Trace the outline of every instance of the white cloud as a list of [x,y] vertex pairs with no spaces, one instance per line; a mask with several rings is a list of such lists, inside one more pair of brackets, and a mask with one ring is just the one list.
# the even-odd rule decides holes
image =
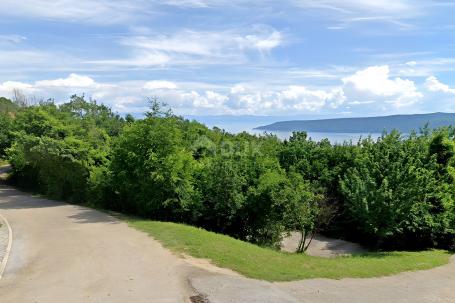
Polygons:
[[202,95],[196,91],[192,91],[188,93],[182,93],[182,99],[188,100],[191,102],[194,109],[204,110],[207,109],[216,109],[224,106],[224,102],[228,100],[227,96],[211,91],[207,91]]
[[445,84],[439,81],[439,79],[434,76],[431,76],[427,78],[425,82],[425,86],[429,91],[434,92],[440,92],[450,94],[455,94],[455,88],[452,88]]
[[96,88],[98,85],[93,79],[87,76],[80,75],[72,73],[67,78],[63,78],[52,80],[47,80],[37,81],[35,84],[36,87],[59,87],[78,88],[76,87],[85,88]]
[[[331,25],[327,28],[332,29],[341,30],[349,27],[355,23],[363,23],[368,22],[390,24],[393,30],[402,29],[407,30],[416,28],[413,24],[407,23],[411,20],[424,14],[428,11],[428,6],[432,4],[430,0],[376,0],[378,1],[365,0],[290,0],[290,2],[299,7],[306,9],[313,9],[321,13],[321,17],[336,23]],[[386,29],[382,28],[382,32]]]
[[239,44],[242,48],[249,48],[256,49],[260,51],[268,51],[279,46],[283,43],[283,35],[279,32],[275,30],[271,31],[263,30],[256,34],[251,34],[244,37],[235,38],[234,40],[238,40]]
[[[387,12],[400,13],[412,11],[415,9],[415,1],[411,2],[410,0],[380,0],[376,1],[356,0],[289,0],[280,2],[281,5],[288,5],[290,4],[298,7],[322,9],[345,13],[351,13],[359,11],[363,11],[375,13],[382,12]],[[225,1],[227,0],[167,0],[161,2],[170,5],[182,7],[207,8],[226,6],[243,6],[247,5],[252,6],[264,6],[269,7],[275,3],[271,0],[256,1],[238,0]]]
[[[388,66],[372,66],[356,72],[339,80],[339,84],[328,87],[316,88],[296,83],[291,85],[257,83],[249,82],[227,85],[215,85],[207,83],[180,82],[158,79],[146,81],[124,81],[112,83],[101,83],[86,75],[72,74],[65,78],[45,80],[28,83],[8,81],[0,84],[0,95],[10,96],[14,88],[20,89],[27,95],[38,99],[54,98],[60,101],[65,100],[74,93],[90,96],[113,107],[115,111],[141,113],[147,109],[146,98],[152,95],[169,104],[177,114],[210,115],[231,114],[278,115],[290,115],[329,112],[342,112],[354,105],[357,113],[364,112],[392,113],[404,109],[414,108],[424,97],[412,80],[391,77]],[[431,77],[426,82],[427,90],[432,91],[455,93],[455,90]]]
[[312,0],[293,0],[292,2],[296,5],[301,7],[328,10],[340,14],[348,15],[352,17],[359,16],[359,15],[363,16],[367,15],[369,17],[373,16],[376,18],[384,15],[400,17],[401,18],[406,18],[414,15],[420,11],[420,5],[416,1],[402,0],[378,0],[374,1],[356,0],[320,0],[316,1]]
[[226,112],[244,114],[261,114],[276,115],[277,113],[284,114],[289,114],[313,112],[317,112],[327,107],[332,108],[336,108],[343,104],[345,100],[342,91],[336,88],[329,90],[311,89],[301,85],[291,85],[283,88],[267,89],[260,87],[241,85],[234,85],[230,90],[229,98],[225,100],[224,104]]
[[172,58],[164,53],[154,52],[149,52],[141,50],[134,50],[135,55],[130,58],[121,59],[103,60],[94,60],[85,62],[85,63],[104,66],[111,68],[114,67],[139,67],[143,68],[152,67],[163,66],[172,62]]
[[[430,58],[431,53],[425,56],[429,58],[413,61],[407,62],[403,64],[399,63],[395,65],[395,66],[398,71],[399,75],[410,77],[430,77],[436,73],[445,72],[452,72],[455,68],[455,58],[440,57],[436,57]],[[410,56],[417,56],[420,54],[416,53],[417,54]],[[426,55],[423,52],[422,55]]]
[[267,114],[307,112],[316,112],[326,107],[335,108],[344,103],[343,93],[338,89],[325,90],[308,88],[300,85],[293,85],[281,88],[270,87],[266,89],[250,84],[240,84],[229,86],[214,87],[203,83],[177,83],[165,80],[137,81],[129,81],[114,83],[100,83],[88,76],[75,74],[71,74],[65,78],[37,81],[32,84],[8,81],[0,84],[0,95],[11,96],[13,89],[20,89],[27,95],[36,99],[54,98],[60,101],[65,100],[74,93],[85,94],[112,106],[116,110],[123,112],[143,112],[147,108],[146,99],[151,93],[171,106],[178,114]]
[[37,81],[32,84],[28,83],[13,81],[7,81],[0,84],[0,96],[10,97],[15,89],[22,91],[26,95],[34,99],[38,99],[57,98],[55,99],[65,98],[73,94],[91,93],[101,95],[103,95],[103,90],[112,90],[113,86],[108,84],[102,84],[95,82],[91,77],[75,74],[71,74],[66,78],[62,78],[50,80],[43,80]]
[[361,102],[373,99],[379,101],[384,101],[392,104],[396,107],[408,106],[417,103],[424,95],[418,91],[414,82],[408,79],[394,78],[390,78],[390,70],[388,66],[372,66],[362,70],[361,70],[350,76],[342,79],[344,84],[343,89],[348,98]]
[[180,32],[173,35],[143,36],[137,36],[125,38],[121,40],[122,45],[130,46],[138,49],[156,52],[176,53],[180,53],[192,55],[203,55],[207,56],[216,51],[222,46],[211,41],[219,41],[221,40],[219,35],[215,33],[206,33],[207,37],[203,32],[190,31],[186,31]]
[[223,104],[224,102],[228,100],[228,97],[226,96],[213,91],[206,91],[206,96],[208,100],[214,101],[215,105],[219,104]]
[[344,102],[345,98],[343,93],[338,89],[331,91],[315,90],[311,90],[303,86],[297,86],[293,85],[288,88],[280,93],[282,98],[283,107],[291,107],[297,110],[303,110],[316,111],[321,109],[330,103],[332,107],[337,107]]
[[242,85],[240,84],[236,84],[238,85],[234,85],[230,90],[231,94],[237,94],[245,92],[246,88]]
[[139,1],[115,0],[117,1],[103,0],[94,1],[88,0],[44,0],[23,0],[19,1],[13,0],[2,0],[0,3],[0,16],[9,16],[27,18],[34,18],[52,20],[58,20],[62,21],[103,24],[108,24],[117,23],[129,19],[135,15],[139,15],[143,12],[148,10],[143,1]]
[[150,90],[165,89],[176,89],[177,87],[176,83],[168,81],[162,80],[152,80],[154,81],[149,81],[144,84],[143,88]]
[[455,88],[448,85],[442,82],[435,76],[430,76],[426,78],[424,85],[427,91],[428,103],[424,104],[425,110],[433,112],[437,111],[444,112],[455,112]]
[[79,58],[71,55],[69,52],[62,52],[57,49],[47,50],[29,47],[16,47],[2,48],[0,42],[0,81],[4,80],[8,80],[13,77],[18,78],[23,78],[27,76],[31,77],[33,71],[39,75],[53,71],[56,72],[63,72],[68,73],[72,72],[83,73],[87,73],[87,71],[99,70],[99,67],[92,64],[88,64]]
[[11,92],[15,89],[26,90],[31,90],[34,88],[33,85],[25,83],[14,81],[7,81],[0,84],[0,92]]
[[147,67],[147,66],[211,64],[217,63],[226,64],[242,63],[248,60],[248,58],[258,54],[264,55],[284,43],[284,38],[282,33],[274,29],[264,26],[254,26],[251,30],[247,32],[243,30],[213,31],[208,31],[182,30],[171,34],[141,35],[122,38],[119,42],[122,45],[127,47],[131,52],[131,56],[126,58],[89,61],[92,63],[113,66],[113,65]]
[[207,8],[217,6],[222,6],[229,5],[233,4],[234,1],[214,0],[167,0],[162,2],[168,5],[176,6],[180,7],[201,8]]
[[0,45],[11,45],[18,44],[26,40],[27,38],[23,36],[19,35],[0,35]]
[[315,9],[323,11],[327,15],[333,16],[342,23],[329,28],[344,28],[346,23],[365,21],[391,22],[401,27],[409,26],[399,20],[412,18],[425,13],[429,6],[446,5],[444,3],[428,0],[379,0],[375,1],[361,0],[288,0],[278,2],[270,0],[257,1],[237,0],[165,0],[161,1],[155,0],[100,0],[96,1],[88,0],[23,0],[19,1],[13,0],[1,0],[0,5],[0,16],[49,20],[56,20],[66,22],[91,23],[105,25],[128,22],[138,24],[137,20],[145,20],[159,14],[165,14],[169,12],[167,6],[174,6],[180,9],[215,9],[220,10],[219,14],[223,14],[222,9],[241,9],[245,11],[264,11],[268,13],[283,10]]
[[0,68],[5,69],[10,68],[13,72],[14,68],[21,67],[29,65],[40,65],[51,62],[51,58],[48,54],[41,52],[36,51],[20,50],[0,50]]
[[373,104],[376,102],[371,100],[369,101],[354,101],[348,102],[348,105],[362,105]]

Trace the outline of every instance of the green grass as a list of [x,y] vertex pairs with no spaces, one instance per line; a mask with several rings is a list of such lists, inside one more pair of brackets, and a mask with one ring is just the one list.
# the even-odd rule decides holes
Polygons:
[[7,165],[8,164],[9,164],[7,161],[0,158],[0,167],[3,166]]
[[133,227],[146,232],[174,252],[187,254],[199,258],[209,259],[218,266],[231,269],[242,274],[247,277],[271,281],[286,281],[315,278],[324,278],[339,279],[349,277],[364,278],[390,275],[405,271],[410,271],[427,269],[442,265],[447,264],[451,255],[448,251],[433,250],[418,252],[380,252],[348,257],[340,257],[331,259],[315,257],[299,254],[285,253],[254,245],[223,235],[197,228],[180,224],[153,221],[130,219],[129,224]]

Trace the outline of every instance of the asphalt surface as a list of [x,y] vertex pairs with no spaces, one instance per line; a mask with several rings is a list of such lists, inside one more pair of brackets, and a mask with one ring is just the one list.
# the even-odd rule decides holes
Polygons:
[[44,303],[127,302],[188,302],[189,294],[185,272],[187,265],[145,234],[129,227],[124,223],[108,215],[91,209],[33,197],[6,186],[0,186],[0,211],[9,222],[13,230],[14,237],[10,257],[0,284],[0,303]]
[[277,283],[282,290],[291,294],[302,302],[323,303],[384,303],[388,302],[399,303],[451,303],[455,302],[455,260],[452,256],[450,264],[432,269],[412,272],[406,272],[391,276],[386,277],[362,279],[346,279],[338,280],[319,279],[281,283]]

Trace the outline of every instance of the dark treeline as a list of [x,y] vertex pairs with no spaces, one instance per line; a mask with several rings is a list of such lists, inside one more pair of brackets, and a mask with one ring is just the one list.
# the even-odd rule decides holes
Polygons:
[[39,192],[56,199],[65,199],[74,203],[88,203],[94,206],[153,219],[188,223],[262,245],[277,246],[285,232],[301,231],[300,251],[304,251],[315,232],[322,232],[360,242],[373,248],[396,249],[415,249],[433,247],[449,248],[454,244],[455,226],[455,139],[454,128],[434,130],[423,129],[421,133],[403,137],[397,132],[386,133],[378,141],[367,138],[358,142],[333,145],[327,140],[316,142],[309,140],[304,132],[295,133],[290,139],[283,142],[271,135],[255,136],[245,133],[233,135],[216,128],[210,129],[195,121],[189,121],[174,115],[156,102],[151,102],[150,110],[144,119],[135,119],[130,115],[121,117],[105,106],[74,95],[69,102],[58,106],[50,101],[31,106],[20,105],[0,97],[0,157],[8,160],[13,168],[12,182],[23,188]]

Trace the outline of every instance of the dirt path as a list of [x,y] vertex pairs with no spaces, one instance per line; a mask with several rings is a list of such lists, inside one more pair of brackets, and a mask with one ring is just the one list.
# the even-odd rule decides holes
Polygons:
[[0,212],[6,217],[13,229],[14,239],[10,256],[3,278],[0,282],[0,303],[16,303],[41,302],[45,303],[118,302],[188,302],[187,280],[185,272],[187,265],[146,235],[107,215],[97,211],[77,206],[41,199],[33,198],[8,187],[0,186]]
[[[321,235],[315,235],[315,236],[306,252],[308,255],[322,257],[334,257],[346,255],[359,254],[364,253],[367,251],[358,244],[338,239],[329,238]],[[300,234],[296,232],[292,232],[289,236],[283,239],[281,250],[294,253],[297,250],[298,244],[301,238]]]

